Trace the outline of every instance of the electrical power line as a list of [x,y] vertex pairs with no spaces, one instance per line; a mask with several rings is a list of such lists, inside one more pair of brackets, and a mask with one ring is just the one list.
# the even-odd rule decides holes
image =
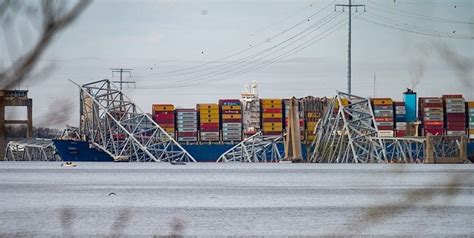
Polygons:
[[378,8],[374,6],[370,6],[375,9],[393,14],[409,17],[422,20],[432,21],[445,23],[464,24],[474,24],[474,22],[462,21],[456,20],[437,17],[432,16],[424,15],[417,13],[407,11],[392,7],[387,6],[383,4],[381,4],[371,0],[366,0],[369,2],[377,6],[381,7],[382,8]]
[[114,73],[119,73],[120,77],[120,80],[118,81],[113,81],[111,82],[120,84],[119,88],[121,92],[123,88],[123,84],[127,84],[127,85],[131,84],[135,84],[135,81],[123,81],[123,74],[125,73],[129,74],[129,77],[131,77],[131,72],[133,69],[115,68],[110,68],[110,69],[112,73],[112,77]]
[[[284,59],[305,49],[313,45],[341,28],[346,24],[347,20],[345,18],[343,21],[336,24],[336,26],[332,27],[331,30],[327,31],[322,35],[317,35],[320,37],[315,37],[292,49],[283,54],[277,56],[259,64],[253,66],[223,77],[215,78],[209,78],[205,81],[211,81],[215,82],[235,77],[267,66],[277,62]],[[140,89],[162,89],[177,88],[187,86],[192,86],[197,84],[200,82],[194,82],[191,84],[185,84],[177,85],[170,87],[154,86],[156,87],[150,86],[145,87],[147,88],[137,88]],[[357,15],[354,19],[358,17]]]
[[360,21],[361,20],[368,23],[377,25],[383,27],[390,28],[406,32],[422,35],[442,38],[461,39],[470,39],[470,40],[474,39],[474,37],[467,36],[463,36],[449,35],[446,33],[440,34],[440,32],[427,30],[424,30],[413,28],[413,26],[395,23],[384,20],[379,18],[373,17],[374,16],[368,14],[368,15],[360,18]]
[[251,50],[268,42],[268,40],[272,40],[290,31],[303,24],[308,22],[308,20],[316,16],[322,12],[330,7],[335,1],[336,0],[333,0],[322,8],[309,16],[300,21],[288,28],[270,37],[265,40],[258,43],[248,48],[244,49],[223,57],[200,65],[184,68],[177,70],[168,71],[164,72],[145,75],[141,75],[141,77],[153,76],[160,75],[172,75],[178,73],[183,73],[183,71],[186,71],[199,68],[225,60],[241,54]]
[[389,18],[374,13],[370,13],[366,14],[366,16],[375,20],[385,22],[402,28],[406,28],[414,31],[418,31],[421,33],[426,33],[434,35],[438,35],[440,37],[450,38],[457,39],[474,39],[472,38],[474,37],[461,34],[458,34],[454,35],[449,33],[427,28],[414,25],[406,23],[399,22],[393,19]]
[[[318,22],[304,30],[283,41],[278,44],[261,51],[249,56],[235,62],[228,62],[226,67],[221,67],[216,70],[203,74],[194,77],[166,84],[161,85],[165,86],[180,84],[184,82],[191,81],[201,77],[209,77],[215,74],[217,74],[231,70],[234,70],[258,61],[266,57],[274,54],[278,52],[307,37],[322,27],[330,22],[338,16],[338,14],[332,13],[328,14],[329,18],[321,19],[322,23]],[[261,57],[256,60],[250,61],[249,60],[257,58],[257,57]],[[317,26],[316,28],[313,26]]]
[[[192,78],[179,81],[168,84],[163,84],[160,86],[165,86],[180,85],[184,83],[188,83],[194,81],[198,81],[203,78],[207,78],[211,77],[215,75],[220,75],[228,73],[230,71],[234,71],[262,60],[269,56],[273,55],[285,49],[310,35],[312,33],[316,31],[324,26],[329,23],[336,18],[340,14],[331,13],[332,16],[328,19],[320,24],[315,24],[319,26],[311,30],[312,31],[306,32],[308,29],[299,33],[291,38],[293,41],[286,40],[270,48],[270,50],[277,49],[267,54],[263,51],[255,54],[249,59],[257,58],[255,57],[260,56],[260,57],[252,61],[239,61],[232,64],[231,67],[227,67],[219,69],[219,70]],[[298,38],[294,38],[304,32],[307,33]],[[275,47],[283,45],[280,49]],[[283,44],[288,43],[285,45]]]

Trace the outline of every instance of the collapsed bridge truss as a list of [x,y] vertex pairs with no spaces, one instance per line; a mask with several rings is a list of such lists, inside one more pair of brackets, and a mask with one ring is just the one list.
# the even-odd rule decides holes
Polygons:
[[80,89],[80,131],[86,138],[91,143],[100,148],[113,157],[117,161],[171,161],[196,162],[194,158],[184,149],[166,132],[134,103],[111,83],[109,80],[104,79],[99,81],[88,83],[81,86],[76,84]]
[[431,161],[458,162],[467,161],[465,147],[466,139],[461,136],[442,136],[416,137],[412,138],[408,137],[403,138],[391,137],[380,137],[376,125],[375,120],[369,99],[341,92],[337,92],[336,96],[329,104],[323,116],[316,129],[316,136],[311,147],[309,162],[328,163],[387,163],[391,162],[402,163],[417,163]]
[[283,142],[284,135],[275,137],[276,136],[266,136],[260,131],[254,135],[244,140],[230,149],[224,153],[218,158],[217,162],[251,162],[255,163],[264,162],[279,162],[283,156],[283,151],[278,148],[278,144],[282,144]]

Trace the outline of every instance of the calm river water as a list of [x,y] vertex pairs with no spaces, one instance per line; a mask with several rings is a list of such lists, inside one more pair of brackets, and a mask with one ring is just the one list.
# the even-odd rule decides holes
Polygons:
[[296,164],[220,164],[208,163],[181,165],[173,165],[162,163],[80,163],[74,168],[63,168],[57,162],[0,162],[0,236],[99,235],[163,235],[178,234],[204,236],[243,235],[267,235],[271,236],[306,235],[464,235],[474,235],[474,165],[408,165]]

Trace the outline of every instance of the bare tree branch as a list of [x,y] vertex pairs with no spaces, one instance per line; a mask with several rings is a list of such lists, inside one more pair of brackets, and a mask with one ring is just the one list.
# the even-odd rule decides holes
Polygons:
[[83,11],[87,7],[91,1],[89,0],[81,0],[75,4],[73,8],[63,15],[61,13],[65,7],[60,5],[55,11],[54,1],[50,0],[44,0],[42,3],[42,7],[44,23],[42,32],[39,40],[30,52],[16,61],[10,69],[0,73],[1,83],[0,88],[11,88],[22,81],[28,73],[32,71],[39,59],[51,42],[54,37],[62,30],[73,22]]

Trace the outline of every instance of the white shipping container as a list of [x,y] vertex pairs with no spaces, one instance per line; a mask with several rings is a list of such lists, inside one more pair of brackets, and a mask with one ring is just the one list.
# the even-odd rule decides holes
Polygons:
[[392,130],[379,130],[379,136],[382,137],[394,137],[394,131]]

